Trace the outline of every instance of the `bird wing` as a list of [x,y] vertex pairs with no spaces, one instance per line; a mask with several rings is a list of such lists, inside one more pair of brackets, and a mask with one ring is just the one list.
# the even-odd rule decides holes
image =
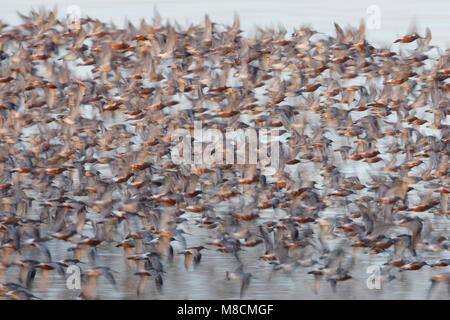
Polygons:
[[26,288],[31,288],[31,286],[36,274],[36,269],[32,267],[28,270],[26,277],[26,281],[25,282]]
[[260,231],[261,235],[262,235],[265,246],[265,251],[266,253],[274,251],[273,250],[273,245],[270,239],[268,231],[262,226],[259,227]]
[[144,290],[148,279],[148,276],[144,275],[142,275],[141,274],[140,279],[137,289],[137,296],[140,296]]
[[235,13],[234,18],[234,22],[232,27],[229,31],[230,34],[236,35],[239,31],[240,25],[240,21],[239,17],[237,13]]
[[175,47],[178,37],[174,29],[172,28],[170,28],[168,34],[167,42],[166,45],[165,49],[165,53],[171,53],[174,51]]
[[341,27],[336,23],[334,23],[334,24],[336,31],[336,41],[339,42],[343,42],[344,38],[344,33]]
[[240,298],[242,298],[249,286],[250,280],[250,274],[245,274],[242,280],[240,292]]
[[243,264],[239,264],[233,271],[234,274],[243,274]]
[[336,284],[336,280],[334,279],[329,279],[329,280],[333,293],[336,293],[336,289],[337,285]]
[[201,260],[202,255],[201,254],[199,251],[198,253],[194,255],[194,264],[195,266],[199,264]]
[[157,274],[155,277],[155,281],[156,287],[159,293],[160,292],[162,291],[163,281],[162,276],[158,273]]
[[[432,293],[436,287],[438,283],[437,281],[433,280],[431,280],[431,285],[427,293],[427,298],[425,299],[430,299],[430,297]],[[450,288],[450,285],[449,286]]]
[[192,263],[193,259],[193,255],[190,253],[186,253],[185,256],[184,265],[187,271],[188,268],[189,270],[189,268]]
[[313,290],[316,295],[318,294],[320,288],[320,284],[322,279],[322,277],[318,275],[314,275],[314,277]]
[[206,15],[205,18],[205,24],[204,39],[203,41],[207,42],[212,40],[212,24],[210,19],[208,15]]
[[51,254],[49,250],[43,243],[37,242],[36,243],[37,246],[45,256],[46,258],[46,262],[51,262],[52,260]]
[[100,270],[102,274],[106,278],[115,286],[116,286],[116,281],[113,275],[109,269],[110,268],[100,268]]

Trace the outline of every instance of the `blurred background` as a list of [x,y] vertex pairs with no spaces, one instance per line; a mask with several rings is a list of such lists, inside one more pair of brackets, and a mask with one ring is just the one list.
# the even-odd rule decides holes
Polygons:
[[207,12],[216,23],[232,24],[234,13],[238,13],[241,19],[241,28],[251,35],[255,25],[273,27],[284,26],[288,32],[302,25],[309,25],[318,31],[327,33],[334,32],[333,21],[344,27],[348,25],[357,26],[362,19],[369,19],[370,15],[378,14],[371,10],[371,6],[377,6],[379,10],[380,23],[378,29],[367,27],[367,39],[378,46],[390,46],[392,41],[410,31],[412,27],[416,27],[419,33],[423,34],[426,27],[431,29],[433,37],[432,44],[437,45],[444,49],[450,47],[450,1],[446,0],[421,1],[415,0],[348,0],[344,1],[322,0],[307,1],[303,0],[169,0],[160,1],[139,0],[58,0],[17,0],[8,2],[2,2],[0,9],[0,19],[11,24],[20,23],[20,19],[16,12],[25,12],[44,6],[49,9],[57,6],[59,15],[64,16],[69,5],[78,5],[83,15],[87,15],[106,21],[111,20],[121,27],[126,18],[137,24],[140,18],[152,18],[155,4],[164,21],[176,21],[182,25],[192,23],[200,23]]

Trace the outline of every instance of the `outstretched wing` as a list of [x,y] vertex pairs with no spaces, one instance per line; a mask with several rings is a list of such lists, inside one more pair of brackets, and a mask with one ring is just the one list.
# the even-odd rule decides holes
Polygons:
[[201,259],[202,256],[200,252],[198,252],[194,257],[194,265],[196,266],[200,263]]
[[144,290],[148,279],[148,276],[142,275],[141,274],[140,279],[137,289],[137,296],[140,296]]
[[162,276],[158,273],[155,276],[155,281],[156,287],[159,293],[161,293],[162,290],[163,282]]
[[334,24],[336,31],[336,40],[338,43],[343,42],[344,38],[344,33],[341,27],[336,23],[334,23]]
[[185,254],[184,265],[186,270],[188,270],[190,266],[192,263],[193,259],[193,255],[191,253],[187,253]]
[[320,284],[322,279],[322,277],[318,275],[314,275],[314,277],[313,290],[316,295],[318,294],[320,288]]
[[101,267],[103,268],[99,268],[103,276],[105,276],[113,286],[116,286],[116,281],[114,277],[109,268],[107,268]]
[[240,30],[239,31],[240,25],[240,21],[239,17],[237,13],[235,13],[234,18],[234,22],[232,27],[229,31],[229,33],[234,35],[238,34]]
[[240,298],[242,298],[249,286],[250,282],[250,274],[244,274],[241,285],[240,294]]
[[[437,281],[433,280],[431,280],[431,285],[429,289],[427,294],[426,299],[430,299],[432,293],[435,289],[438,283]],[[449,287],[450,289],[450,284]]]

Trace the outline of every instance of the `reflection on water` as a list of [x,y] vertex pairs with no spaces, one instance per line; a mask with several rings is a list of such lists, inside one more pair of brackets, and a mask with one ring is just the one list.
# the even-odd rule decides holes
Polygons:
[[[352,279],[339,283],[335,294],[329,284],[323,280],[318,294],[314,294],[313,289],[314,278],[308,272],[315,267],[299,268],[291,274],[273,272],[270,265],[257,259],[265,253],[262,245],[255,248],[245,248],[240,256],[248,272],[252,273],[253,277],[249,288],[245,295],[245,299],[417,299],[424,299],[430,286],[430,277],[443,272],[444,268],[433,269],[426,266],[417,271],[393,272],[395,279],[387,283],[383,283],[381,289],[368,289],[367,280],[370,275],[366,268],[371,265],[382,265],[390,257],[388,252],[375,255],[361,255],[360,259],[351,271]],[[137,278],[127,265],[121,248],[116,248],[114,243],[98,247],[97,266],[108,266],[116,271],[117,288],[115,288],[103,277],[99,278],[98,299],[238,299],[240,287],[238,282],[225,280],[225,272],[233,269],[235,264],[230,256],[215,251],[214,246],[202,251],[203,255],[201,264],[193,269],[185,270],[183,263],[184,255],[175,255],[174,261],[170,263],[163,259],[165,270],[163,291],[159,293],[151,280],[148,281],[145,291],[140,297],[136,297]],[[43,288],[38,275],[32,293],[43,299],[73,299],[78,297],[80,291],[67,289],[65,280],[55,273],[51,275],[48,288]],[[183,223],[183,229],[191,235],[185,236],[189,247],[203,244],[210,234],[196,227],[192,222]],[[67,250],[71,245],[60,241],[48,241],[47,245],[56,261],[70,257]],[[449,252],[421,252],[420,258],[429,262],[433,262],[443,258],[450,258]],[[436,232],[448,234],[449,222],[440,218],[431,218]],[[446,285],[441,285],[433,294],[433,299],[448,299]],[[266,209],[259,221],[266,221],[283,216]],[[18,272],[14,268],[6,273],[7,282],[16,280]],[[175,241],[173,245],[176,252],[180,251],[182,246]],[[186,218],[190,221],[196,219],[195,214],[187,214]],[[84,269],[88,269],[88,259],[84,259],[85,264],[79,265]]]

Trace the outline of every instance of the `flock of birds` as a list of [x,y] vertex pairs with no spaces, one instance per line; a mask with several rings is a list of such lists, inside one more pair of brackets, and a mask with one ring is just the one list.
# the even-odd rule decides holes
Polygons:
[[[142,20],[139,27],[129,23],[123,29],[91,18],[82,18],[78,29],[57,18],[55,12],[40,11],[21,16],[23,23],[13,26],[0,22],[0,297],[6,299],[36,299],[35,281],[51,282],[54,277],[67,277],[66,268],[75,265],[81,269],[80,299],[101,298],[97,290],[98,277],[105,277],[114,287],[119,273],[110,266],[97,265],[99,253],[120,248],[126,268],[136,279],[136,296],[144,295],[150,278],[158,290],[163,290],[167,264],[177,263],[180,254],[189,273],[202,263],[202,252],[226,256],[237,265],[223,276],[241,286],[240,294],[243,298],[253,279],[245,263],[248,250],[258,252],[260,268],[269,267],[275,272],[303,272],[314,281],[314,293],[325,280],[335,291],[337,283],[351,279],[351,272],[362,257],[376,255],[385,259],[380,274],[382,282],[397,280],[401,272],[430,267],[440,272],[431,278],[430,298],[439,283],[450,284],[448,253],[450,249],[448,194],[449,126],[447,121],[450,92],[450,52],[430,45],[431,31],[423,37],[414,32],[396,40],[391,49],[375,47],[366,42],[364,24],[345,30],[335,23],[335,37],[303,27],[291,34],[283,30],[257,28],[253,36],[243,36],[237,15],[232,26],[219,25],[206,16],[204,23],[183,28],[176,24],[163,24],[157,14],[150,24]],[[280,168],[271,177],[263,174],[263,165],[218,163],[204,167],[187,164],[177,165],[171,160],[172,134],[178,128],[193,130],[193,121],[202,121],[205,128],[244,128],[268,129],[280,138]],[[55,262],[51,248],[66,247],[66,258]],[[209,235],[199,243],[193,243],[193,236],[199,229]],[[430,261],[423,257],[439,252],[441,259]]]

